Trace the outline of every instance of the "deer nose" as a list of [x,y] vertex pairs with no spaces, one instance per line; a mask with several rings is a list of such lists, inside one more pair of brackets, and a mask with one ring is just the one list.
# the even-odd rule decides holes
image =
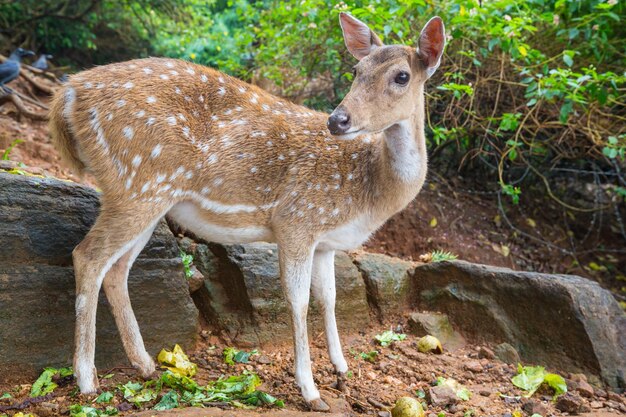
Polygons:
[[336,135],[345,133],[350,129],[351,125],[351,121],[350,116],[343,107],[338,107],[330,116],[327,122],[327,126],[331,134]]

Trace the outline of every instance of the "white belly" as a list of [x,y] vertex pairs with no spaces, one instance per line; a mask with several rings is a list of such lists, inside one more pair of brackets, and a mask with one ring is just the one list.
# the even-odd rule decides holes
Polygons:
[[[168,216],[176,223],[183,228],[208,241],[225,244],[249,243],[261,241],[268,242],[275,242],[274,236],[271,229],[265,227],[251,226],[238,228],[226,227],[208,222],[200,215],[203,210],[194,202],[182,202],[177,204],[168,212]],[[362,216],[350,222],[328,231],[321,235],[317,241],[317,248],[324,250],[351,250],[358,247],[367,240],[370,235],[377,227],[368,216]]]
[[237,228],[226,227],[207,222],[201,215],[202,209],[196,204],[192,202],[182,202],[177,204],[168,212],[168,216],[176,223],[185,229],[208,241],[225,244],[248,243],[260,241],[272,242],[274,238],[270,228],[253,226]]
[[323,250],[351,250],[356,248],[366,241],[374,230],[378,227],[368,216],[363,215],[350,222],[328,231],[323,234],[318,241],[317,247]]

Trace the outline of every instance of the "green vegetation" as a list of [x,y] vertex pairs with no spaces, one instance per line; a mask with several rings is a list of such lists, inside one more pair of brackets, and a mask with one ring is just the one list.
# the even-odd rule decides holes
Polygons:
[[[197,366],[187,356],[180,346],[176,345],[172,351],[163,349],[156,358],[165,370],[159,378],[142,382],[129,381],[116,387],[113,391],[103,391],[90,405],[74,404],[70,406],[70,417],[98,417],[118,414],[118,409],[111,405],[116,395],[140,409],[167,410],[181,406],[202,406],[209,403],[222,402],[245,408],[264,406],[284,407],[283,401],[256,389],[262,382],[256,374],[245,371],[240,375],[224,376],[200,386],[192,377],[196,374]],[[72,376],[72,368],[46,368],[34,384],[31,391],[31,397],[38,397],[52,393],[59,386],[52,380]],[[6,393],[2,398],[11,398]],[[108,374],[103,379],[111,378]],[[254,351],[248,354],[246,360]]]
[[1,160],[9,160],[9,158],[10,154],[14,147],[18,145],[19,144],[24,142],[24,140],[20,139],[16,139],[11,142],[11,143],[6,149],[3,153],[2,156]]
[[[338,21],[339,12],[346,11],[368,23],[385,42],[415,45],[420,29],[429,17],[439,14],[444,20],[449,38],[442,65],[427,88],[427,133],[432,163],[440,173],[471,174],[486,190],[496,193],[503,212],[507,203],[521,206],[533,203],[531,189],[546,194],[568,217],[601,211],[617,234],[626,239],[623,216],[626,199],[626,73],[626,49],[625,2],[614,0],[497,0],[486,2],[474,0],[444,0],[430,3],[423,0],[347,0],[342,2],[278,0],[26,0],[18,2],[0,2],[0,21],[6,50],[18,45],[53,53],[57,63],[79,68],[150,55],[176,57],[211,66],[318,109],[330,111],[349,89],[354,60],[345,49]],[[590,184],[593,191],[580,191],[571,183]],[[578,237],[584,240],[591,234],[583,230]]]
[[184,272],[187,279],[191,278],[193,276],[193,272],[191,269],[191,267],[193,263],[193,255],[189,254],[186,254],[181,248],[180,253],[180,255],[183,266]]
[[236,349],[232,347],[228,347],[224,349],[223,354],[224,358],[224,362],[229,365],[235,365],[235,363],[248,363],[251,356],[259,354],[257,353],[259,352],[255,349],[249,352],[244,351]]
[[547,373],[542,365],[533,367],[529,366],[523,366],[518,363],[518,374],[511,379],[512,383],[526,392],[525,397],[530,397],[544,384],[550,387],[554,392],[554,397],[556,397],[567,392],[567,386],[564,379],[559,375],[551,373]]
[[386,347],[391,345],[392,343],[405,340],[406,338],[406,334],[396,333],[392,330],[388,330],[380,334],[375,336],[376,341],[378,341],[382,347]]
[[454,254],[448,251],[438,250],[436,250],[430,253],[430,262],[439,262],[456,260],[458,257]]

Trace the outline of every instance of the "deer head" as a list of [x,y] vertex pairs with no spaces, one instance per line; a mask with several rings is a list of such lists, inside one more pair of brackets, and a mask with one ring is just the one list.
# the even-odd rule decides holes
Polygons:
[[423,106],[423,101],[417,99],[423,92],[423,84],[436,70],[440,63],[445,43],[444,23],[440,17],[432,17],[420,34],[417,49],[401,45],[384,45],[376,34],[364,23],[346,13],[340,13],[340,21],[346,46],[350,53],[359,61],[353,68],[354,79],[350,91],[330,116],[327,124],[331,133],[337,137],[345,139],[352,139],[361,134],[380,132],[398,123],[409,119],[416,109],[418,105]]

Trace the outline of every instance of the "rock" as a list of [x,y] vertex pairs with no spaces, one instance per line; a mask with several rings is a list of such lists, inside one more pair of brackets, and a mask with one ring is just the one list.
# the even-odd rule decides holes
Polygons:
[[613,388],[623,385],[626,366],[626,317],[611,293],[592,281],[576,276],[546,274],[516,271],[510,269],[473,264],[461,261],[422,264],[415,269],[415,296],[414,305],[421,310],[437,310],[447,314],[453,327],[467,338],[479,343],[492,344],[506,342],[515,347],[524,362],[539,363],[561,370],[601,376],[603,381]]
[[381,320],[392,314],[400,313],[408,307],[411,276],[416,265],[410,262],[380,254],[360,252],[352,255],[352,259],[362,275],[367,289],[367,299],[370,306]]
[[501,343],[494,348],[494,352],[496,357],[504,363],[516,365],[516,364],[521,362],[520,356],[515,348],[508,343]]
[[527,415],[531,416],[535,414],[538,414],[545,417],[548,413],[548,409],[546,405],[536,400],[529,399],[522,403],[522,409]]
[[614,401],[621,403],[626,403],[625,398],[624,396],[611,391],[609,391],[608,394],[608,399]]
[[453,389],[448,386],[444,385],[430,387],[427,391],[427,399],[431,405],[438,407],[444,407],[448,405],[456,404],[458,401],[456,394]]
[[[233,342],[241,346],[258,346],[267,343],[291,341],[292,335],[289,312],[280,283],[276,245],[265,243],[235,245],[201,244],[188,246],[194,250],[194,264],[205,277],[204,286],[194,294],[194,299],[204,317],[212,325],[225,332]],[[337,297],[336,310],[337,323],[341,332],[359,331],[369,323],[369,311],[365,285],[358,270],[347,255],[342,252],[337,252],[335,261]],[[309,315],[309,329],[311,333],[317,333],[323,330],[323,322],[317,302],[312,299]]]
[[256,358],[256,362],[262,364],[271,364],[272,362],[271,358],[265,355],[261,355]]
[[431,312],[412,312],[409,317],[409,331],[419,337],[429,335],[434,336],[440,340],[446,350],[455,350],[465,346],[465,339],[457,332],[453,329],[446,314]]
[[483,372],[483,367],[480,362],[475,360],[467,361],[464,365],[464,369],[475,373],[479,373]]
[[491,396],[492,392],[490,390],[482,389],[479,392],[480,395],[486,397],[487,397]]
[[[73,350],[75,287],[71,256],[72,250],[83,238],[95,220],[98,210],[98,193],[89,188],[58,180],[0,173],[0,275],[0,374],[5,382],[14,375],[21,379],[37,377],[44,366],[71,366]],[[178,343],[190,350],[195,343],[198,320],[198,312],[190,297],[175,239],[165,223],[161,222],[130,272],[129,281],[130,296],[148,352],[155,354],[161,349]],[[98,306],[96,363],[100,370],[128,363],[104,294],[101,293]]]
[[593,409],[598,409],[603,407],[604,406],[602,402],[600,401],[591,401],[590,403],[590,407]]
[[594,390],[593,388],[588,382],[584,381],[579,381],[578,384],[577,390],[580,395],[587,398],[591,398],[594,397]]
[[572,414],[578,414],[582,412],[583,406],[583,402],[582,398],[575,394],[570,393],[566,393],[558,397],[555,407],[562,412],[566,412]]
[[491,360],[495,358],[495,353],[490,349],[482,345],[479,349],[478,353],[478,357],[482,359],[482,358]]

